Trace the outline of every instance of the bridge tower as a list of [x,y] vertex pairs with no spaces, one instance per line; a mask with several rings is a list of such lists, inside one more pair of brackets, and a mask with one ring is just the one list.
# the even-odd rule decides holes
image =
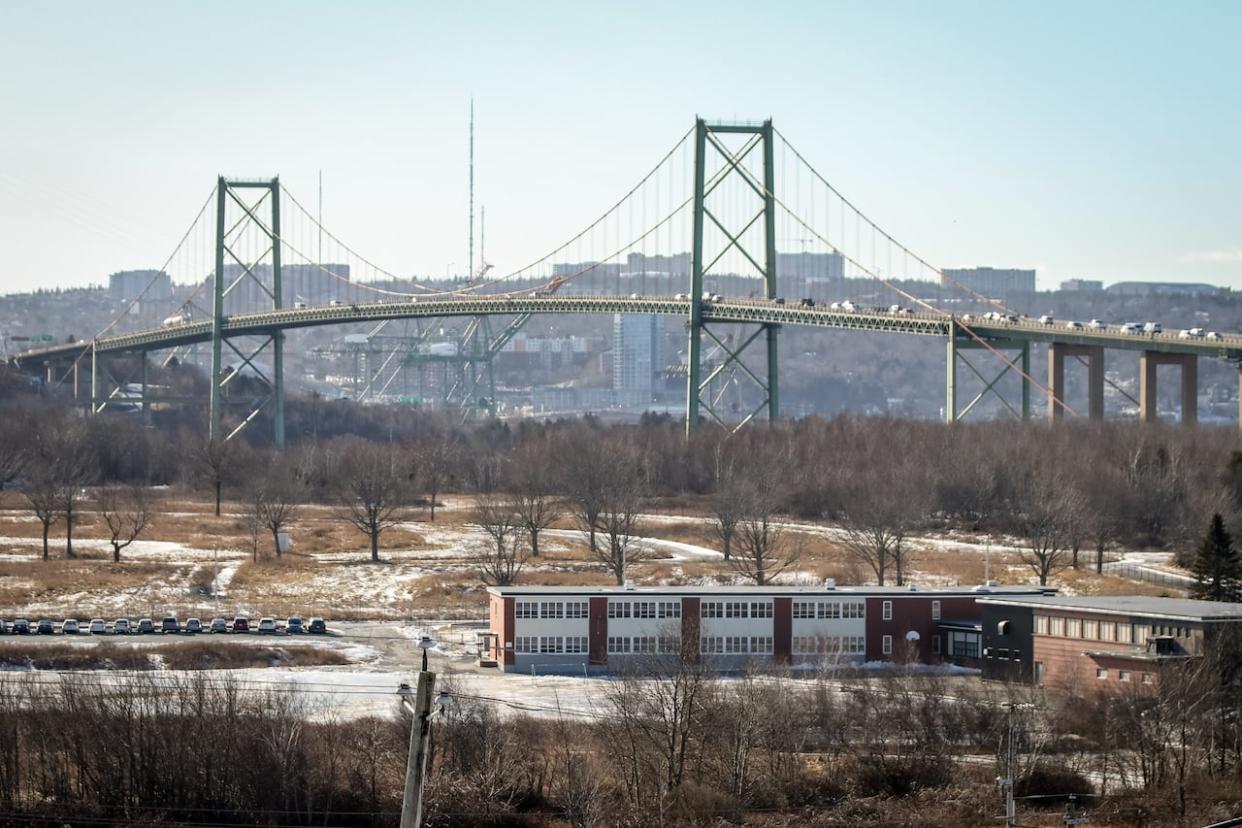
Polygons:
[[[703,411],[722,426],[728,427],[704,391],[725,369],[738,368],[750,378],[762,392],[762,402],[731,428],[735,430],[765,410],[769,422],[777,419],[779,412],[777,334],[779,325],[765,322],[735,345],[730,336],[718,336],[704,320],[704,277],[730,250],[736,250],[758,271],[764,282],[764,298],[773,299],[777,297],[775,182],[773,129],[771,119],[760,124],[710,123],[699,117],[695,129],[695,151],[692,256],[689,299],[686,434],[696,428]],[[709,206],[709,197],[723,182],[740,178],[755,196],[760,209],[748,220],[730,226],[728,215]],[[705,333],[725,356],[705,379],[702,375],[702,338]],[[766,370],[754,371],[743,362],[743,353],[762,342],[766,349]],[[720,250],[705,251],[705,230],[708,220],[725,239]],[[762,155],[762,181],[744,165],[756,151]],[[746,136],[743,145],[736,151],[729,149],[722,137],[731,135]],[[746,247],[748,231],[760,221],[762,241]],[[707,166],[709,156],[723,160],[722,166],[708,178]]]
[[[243,285],[256,285],[260,301],[278,312],[283,307],[281,262],[280,195],[279,179],[230,179],[220,176],[218,180],[212,311],[209,411],[209,437],[213,440],[231,439],[254,419],[267,404],[272,403],[274,438],[277,448],[283,448],[285,441],[283,355],[283,333],[276,327],[262,335],[253,350],[244,350],[228,337],[226,329],[225,299]],[[242,400],[226,400],[226,387],[239,376],[243,367],[249,367],[266,385],[267,393]],[[238,402],[244,407],[240,422],[226,434],[223,430],[223,415],[226,402]],[[239,252],[242,239],[258,239],[261,252],[248,262]],[[225,346],[239,359],[239,365],[226,371],[223,361]],[[265,352],[271,356],[270,378],[254,361]],[[261,215],[268,213],[266,223]]]

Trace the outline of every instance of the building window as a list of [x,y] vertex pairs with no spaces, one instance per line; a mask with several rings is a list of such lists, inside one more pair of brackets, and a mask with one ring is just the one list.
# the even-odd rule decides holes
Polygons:
[[1080,619],[1071,618],[1067,620],[1066,637],[1078,639],[1082,637],[1082,623]]
[[634,618],[656,618],[656,603],[652,601],[639,601],[634,604],[633,615]]
[[1121,682],[1130,682],[1130,672],[1127,670],[1118,670],[1118,677]]
[[627,654],[631,652],[631,641],[629,637],[608,637],[607,650],[609,654]]
[[674,636],[663,636],[658,639],[658,644],[659,652],[663,654],[681,654],[681,638]]
[[1108,672],[1106,668],[1097,668],[1096,673],[1097,679],[1108,679]]
[[1149,672],[1143,672],[1141,675],[1141,682],[1144,684],[1149,684],[1153,683],[1153,674]]
[[949,636],[950,653],[953,657],[972,658],[978,658],[980,654],[980,634],[972,632],[950,631]]
[[542,602],[540,608],[540,614],[541,618],[550,619],[559,619],[564,617],[564,604],[561,602]]
[[1050,622],[1049,631],[1052,636],[1064,636],[1065,632],[1065,619],[1062,617],[1051,617]]
[[882,654],[887,655],[891,655],[892,651],[892,635],[884,635],[882,638]]
[[769,636],[761,636],[759,637],[751,637],[750,642],[750,652],[754,654],[773,654],[773,638]]
[[701,603],[701,617],[706,618],[719,618],[724,617],[723,610],[723,603],[716,601],[705,601]]
[[720,636],[706,636],[701,638],[700,643],[700,652],[706,654],[720,654],[724,652],[724,639]]
[[745,654],[749,652],[748,641],[747,637],[743,636],[729,636],[725,638],[725,654]]
[[1116,626],[1115,622],[1100,622],[1099,629],[1099,638],[1103,641],[1114,641],[1116,637]]
[[849,602],[841,605],[842,613],[843,618],[863,619],[865,616],[865,603],[861,602]]
[[885,600],[882,604],[882,620],[892,620],[893,608],[893,604],[891,600]]
[[632,639],[633,653],[652,654],[656,653],[656,636],[639,636]]
[[609,601],[608,608],[608,618],[631,618],[631,603],[623,601]]
[[1034,619],[1035,627],[1035,634],[1047,635],[1049,630],[1049,620],[1047,616],[1041,615],[1036,615]]
[[1117,642],[1127,644],[1131,643],[1132,634],[1131,625],[1127,623],[1117,623]]
[[751,602],[750,607],[750,617],[755,618],[772,618],[774,609],[772,602]]
[[941,652],[941,636],[937,634],[932,637],[932,653],[935,655],[939,655]]
[[588,652],[588,641],[586,636],[568,636],[564,638],[564,652],[568,654],[584,654]]
[[544,654],[559,654],[564,652],[564,645],[562,637],[554,636],[545,636],[540,638],[540,652]]
[[534,653],[538,651],[538,641],[537,637],[529,636],[517,636],[515,639],[515,644],[514,648],[516,653]]
[[792,603],[792,617],[799,619],[812,619],[816,617],[816,603],[807,601],[796,601]]
[[585,601],[571,601],[565,603],[565,618],[588,618],[589,614],[589,603]]
[[931,619],[937,621],[941,619],[941,600],[933,600],[931,603]]
[[836,619],[842,617],[840,602],[830,601],[825,602],[820,602],[818,606],[817,616],[821,619]]
[[1098,639],[1098,629],[1099,625],[1097,621],[1093,620],[1083,620],[1083,638],[1090,640],[1094,640]]
[[749,617],[749,603],[744,601],[730,601],[725,603],[725,618],[745,618]]
[[678,601],[660,602],[658,614],[660,618],[681,618],[681,603]]
[[531,619],[538,618],[538,602],[519,601],[515,603],[515,617],[521,619]]

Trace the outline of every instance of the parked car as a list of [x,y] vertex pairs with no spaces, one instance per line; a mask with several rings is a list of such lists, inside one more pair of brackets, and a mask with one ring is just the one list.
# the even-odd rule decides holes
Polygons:
[[311,618],[309,622],[308,631],[313,634],[323,634],[327,632],[326,623],[322,618]]
[[287,619],[285,627],[286,634],[299,634],[305,632],[304,626],[301,617],[293,616]]
[[181,629],[178,619],[174,616],[167,616],[163,618],[161,625],[161,632],[166,634],[169,633],[179,633]]
[[153,634],[155,631],[155,625],[153,619],[149,618],[143,618],[138,622],[137,631],[140,634]]
[[8,633],[8,629],[4,623],[3,619],[0,619],[0,634]]
[[107,633],[107,627],[106,623],[103,619],[97,618],[90,621],[88,630],[91,635],[102,635]]
[[13,621],[11,629],[12,633],[16,635],[26,635],[30,634],[30,624],[28,620],[23,618],[18,618]]
[[37,627],[37,634],[44,635],[52,635],[55,631],[54,626],[52,621],[47,619],[38,620]]
[[223,618],[218,617],[213,619],[210,624],[210,633],[228,633],[229,627],[227,620]]
[[76,635],[79,631],[79,625],[77,619],[64,619],[61,625],[61,634],[71,634]]
[[113,624],[113,634],[121,635],[122,634],[129,634],[131,631],[131,627],[129,619],[125,618],[117,618]]
[[232,624],[232,631],[236,633],[245,633],[249,632],[249,622],[247,617],[243,616],[236,616]]
[[201,633],[203,628],[201,620],[198,618],[191,618],[186,621],[184,632],[191,634]]
[[271,617],[262,617],[259,622],[257,632],[261,634],[273,634],[277,632],[277,626],[275,618]]

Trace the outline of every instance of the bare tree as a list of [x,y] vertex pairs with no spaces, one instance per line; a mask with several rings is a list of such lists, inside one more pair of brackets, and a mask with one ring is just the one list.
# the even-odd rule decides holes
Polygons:
[[479,548],[473,557],[485,584],[496,586],[505,586],[513,584],[527,561],[527,548],[522,536],[523,530],[520,517],[511,500],[494,495],[484,494],[476,496],[472,521],[488,536],[488,541]]
[[205,438],[193,446],[190,459],[200,475],[214,491],[214,514],[218,517],[221,513],[222,490],[230,471],[237,452],[237,443],[218,438]]
[[400,523],[400,513],[409,501],[409,488],[402,457],[391,446],[366,442],[359,442],[348,445],[336,492],[343,518],[369,537],[372,562],[379,560],[379,537],[385,529]]
[[49,535],[51,526],[59,520],[61,515],[59,490],[50,468],[40,463],[34,463],[24,489],[23,493],[42,528],[42,540],[43,560],[49,560]]
[[562,512],[561,500],[555,495],[555,482],[550,453],[546,444],[541,441],[520,447],[514,453],[511,471],[514,507],[528,536],[531,557],[539,556],[539,540],[541,532],[558,519]]
[[151,518],[151,510],[144,490],[138,487],[105,487],[96,494],[97,507],[102,518],[109,531],[109,541],[113,549],[113,562],[120,562],[121,550],[131,545],[148,526]]
[[735,572],[761,586],[769,584],[772,579],[796,563],[800,556],[798,545],[793,543],[777,521],[777,508],[778,499],[770,490],[762,491],[755,489],[743,501],[737,528],[737,548],[729,563]]
[[589,550],[593,558],[598,554],[597,533],[600,527],[600,518],[604,508],[605,489],[608,484],[608,460],[609,450],[605,444],[610,438],[593,428],[582,426],[568,431],[561,439],[558,445],[558,465],[561,478],[564,482],[567,500],[580,529],[588,535]]
[[252,487],[247,509],[246,523],[261,527],[271,534],[276,554],[279,558],[283,554],[278,537],[290,524],[296,515],[298,504],[296,481],[292,480],[288,470],[282,462],[269,468]]
[[898,587],[902,585],[909,566],[910,552],[905,542],[908,534],[925,520],[928,508],[926,490],[916,478],[907,477],[902,470],[889,467],[882,473],[878,470],[862,471],[855,474],[843,490],[842,527],[845,531],[843,542],[850,554],[869,566],[875,575],[879,586],[884,586],[891,569]]
[[732,550],[745,500],[745,481],[731,461],[719,472],[716,488],[711,499],[711,506],[713,517],[712,530],[720,541],[723,557],[727,562],[731,558]]
[[29,435],[29,422],[24,418],[14,418],[6,417],[0,420],[0,492],[7,485],[21,475],[27,465],[29,458],[26,442]]
[[59,429],[52,446],[53,454],[52,471],[66,532],[66,558],[77,558],[73,548],[73,531],[78,517],[79,505],[87,493],[85,489],[95,478],[96,470],[92,448],[79,424]]
[[1076,508],[1074,501],[1076,496],[1062,476],[1048,466],[1039,465],[1028,470],[1017,486],[1011,508],[1011,522],[1025,541],[1025,546],[1019,549],[1019,559],[1038,576],[1040,585],[1046,585],[1050,576],[1068,565],[1070,548],[1070,512]]
[[451,479],[455,468],[459,460],[459,453],[454,445],[446,437],[431,439],[420,443],[415,452],[419,465],[418,474],[423,490],[427,493],[429,501],[429,519],[434,522],[438,497]]
[[646,488],[640,465],[640,455],[633,447],[619,440],[609,440],[601,465],[602,475],[595,526],[607,543],[592,546],[590,556],[606,567],[620,585],[624,584],[629,567],[652,556],[652,552],[635,543],[641,504]]

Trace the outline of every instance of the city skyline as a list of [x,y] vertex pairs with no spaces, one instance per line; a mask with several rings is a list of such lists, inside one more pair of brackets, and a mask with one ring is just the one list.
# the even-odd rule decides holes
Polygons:
[[[6,8],[0,64],[15,78],[9,127],[0,138],[8,163],[0,174],[0,212],[10,264],[8,291],[101,284],[112,271],[159,267],[219,173],[279,176],[308,204],[324,170],[326,225],[394,273],[433,275],[466,269],[468,108],[476,100],[477,204],[487,205],[487,256],[503,272],[550,250],[613,202],[684,132],[695,116],[773,119],[824,173],[880,224],[939,267],[997,266],[1036,269],[1042,290],[1069,278],[1208,282],[1242,289],[1241,210],[1234,199],[1242,174],[1228,150],[1242,135],[1242,119],[1223,105],[1239,66],[1230,44],[1242,12],[1220,3],[1181,10],[1102,4],[1083,9],[1065,3],[1028,11],[959,4],[933,9],[901,4],[875,14],[859,7],[788,4],[757,18],[743,6],[643,8],[628,14],[547,3],[531,10],[488,5],[471,20],[441,9],[378,3],[347,11],[324,4],[275,4],[238,15],[181,4],[134,3],[119,7]],[[277,60],[255,47],[284,36]],[[726,61],[729,50],[752,58]]]

